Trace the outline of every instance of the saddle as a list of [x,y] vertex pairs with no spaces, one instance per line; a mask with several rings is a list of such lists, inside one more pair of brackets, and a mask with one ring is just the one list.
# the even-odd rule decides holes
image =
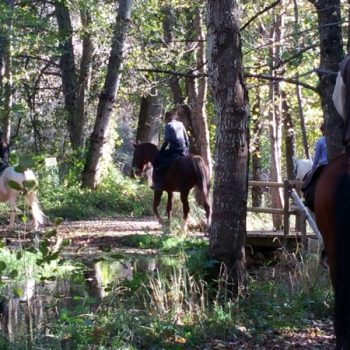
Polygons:
[[314,201],[315,191],[318,180],[326,165],[320,165],[313,171],[308,172],[305,176],[303,180],[303,184],[301,188],[302,193],[303,191],[304,197],[304,204],[312,211],[314,211]]
[[162,171],[163,171],[169,168],[174,161],[183,156],[178,153],[171,152],[167,150],[166,150],[159,159],[157,168]]
[[183,156],[177,153],[169,152],[167,149],[164,153],[163,151],[161,155],[155,164],[153,174],[153,185],[150,187],[155,190],[162,190],[163,184],[163,177],[174,161]]

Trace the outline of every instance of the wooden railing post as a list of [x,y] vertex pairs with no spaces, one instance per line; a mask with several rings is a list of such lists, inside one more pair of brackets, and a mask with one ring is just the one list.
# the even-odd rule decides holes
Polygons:
[[284,180],[283,184],[284,192],[284,234],[285,236],[289,234],[290,228],[290,219],[289,221],[290,215],[290,207],[289,203],[290,191],[290,187],[289,182],[288,180]]

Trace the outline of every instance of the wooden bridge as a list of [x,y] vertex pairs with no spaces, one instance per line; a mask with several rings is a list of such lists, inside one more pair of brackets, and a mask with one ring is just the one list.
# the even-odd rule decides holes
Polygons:
[[[248,212],[269,214],[274,215],[283,215],[283,229],[267,231],[263,230],[251,231],[247,231],[247,244],[256,247],[276,247],[285,246],[294,247],[301,243],[302,249],[308,249],[310,239],[322,239],[312,216],[301,200],[299,194],[300,192],[301,182],[296,180],[285,180],[281,183],[277,182],[249,181],[249,187],[279,188],[283,188],[284,208],[248,207]],[[306,225],[307,220],[313,231],[311,234],[307,232]],[[295,225],[291,228],[291,216],[295,215]]]

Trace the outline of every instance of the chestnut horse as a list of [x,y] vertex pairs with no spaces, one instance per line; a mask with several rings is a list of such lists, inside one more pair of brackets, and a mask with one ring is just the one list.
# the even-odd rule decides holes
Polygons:
[[345,153],[332,160],[326,166],[317,183],[314,202],[316,221],[323,238],[325,251],[327,256],[330,274],[335,296],[335,321],[336,349],[350,350],[350,161]]
[[[189,209],[188,197],[191,189],[196,186],[199,190],[202,204],[205,210],[208,226],[210,219],[209,188],[210,184],[209,179],[209,170],[202,157],[194,155],[180,157],[173,161],[169,167],[162,176],[162,188],[168,193],[167,211],[169,221],[171,217],[173,192],[180,192],[180,196],[183,207],[183,227],[186,231]],[[153,166],[159,152],[157,146],[151,143],[141,143],[139,144],[134,144],[133,167],[136,171],[136,175],[140,175],[147,167],[148,162]],[[153,210],[160,223],[162,222],[158,209],[163,191],[154,191]]]

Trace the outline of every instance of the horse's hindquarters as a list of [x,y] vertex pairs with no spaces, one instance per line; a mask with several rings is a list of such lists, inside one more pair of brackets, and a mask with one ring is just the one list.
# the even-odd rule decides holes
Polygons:
[[315,207],[316,221],[324,241],[324,246],[326,253],[335,296],[335,322],[337,349],[350,349],[350,239],[350,161],[343,155],[331,161],[321,175],[316,188],[315,199]]

